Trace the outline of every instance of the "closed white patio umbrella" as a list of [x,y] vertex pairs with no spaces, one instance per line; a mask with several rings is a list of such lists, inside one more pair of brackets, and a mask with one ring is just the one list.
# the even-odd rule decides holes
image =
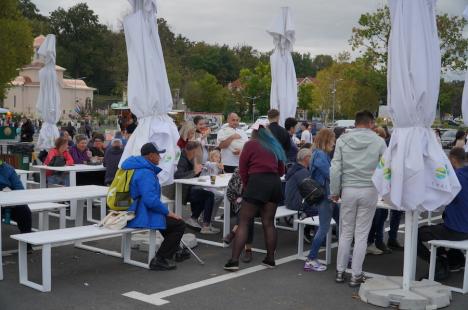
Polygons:
[[293,23],[291,11],[290,7],[282,7],[281,12],[273,21],[267,32],[272,36],[275,47],[273,54],[270,57],[272,82],[271,82],[270,105],[270,109],[276,109],[280,111],[280,119],[279,123],[282,127],[286,118],[291,117],[295,117],[297,106],[297,82],[295,68],[291,54],[295,40],[295,27]]
[[61,114],[61,107],[57,76],[55,68],[56,60],[56,42],[55,35],[49,34],[38,50],[39,56],[44,58],[44,67],[40,69],[39,74],[40,88],[36,106],[38,113],[43,120],[43,123],[40,131],[37,145],[39,149],[44,149],[48,150],[54,147],[55,141],[59,136],[59,131],[56,125],[60,118]]
[[[465,81],[463,93],[462,102],[462,112],[464,124],[466,126],[468,126],[468,69],[465,75]],[[468,20],[468,7],[467,5],[463,13],[464,18]],[[465,149],[467,148],[465,145]]]
[[[410,289],[414,284],[418,226],[418,215],[420,211],[433,211],[451,202],[461,188],[452,166],[437,140],[434,131],[430,128],[435,119],[440,83],[441,62],[440,45],[438,37],[435,15],[436,0],[389,0],[392,25],[388,50],[388,104],[394,127],[389,147],[384,154],[374,175],[373,181],[381,196],[398,210],[405,210],[405,246],[402,291],[390,290],[389,297],[400,295],[416,302],[412,308],[419,308],[421,304],[415,305],[426,297],[416,297]],[[372,279],[360,289],[360,295],[367,299],[366,291],[374,284],[382,285],[382,280]],[[382,295],[381,291],[375,294]]]
[[177,129],[173,121],[168,115],[172,108],[172,100],[157,25],[156,12],[157,14],[156,0],[130,0],[133,9],[133,13],[124,18],[124,27],[127,49],[129,71],[128,76],[128,95],[129,109],[138,117],[138,126],[127,143],[120,164],[131,155],[140,155],[141,146],[148,142],[155,142],[159,148],[167,150],[162,156],[159,166],[163,171],[158,175],[162,185],[172,183],[176,165],[181,152],[176,144],[179,138]]

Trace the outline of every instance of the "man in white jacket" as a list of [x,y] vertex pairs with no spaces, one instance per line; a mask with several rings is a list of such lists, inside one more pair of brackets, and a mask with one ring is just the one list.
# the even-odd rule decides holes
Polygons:
[[362,268],[367,246],[367,240],[376,208],[378,197],[377,191],[372,182],[372,177],[380,159],[386,149],[386,142],[371,129],[375,126],[375,119],[370,111],[361,111],[356,114],[354,130],[341,136],[337,141],[334,156],[331,164],[330,179],[330,189],[331,199],[337,202],[341,196],[340,219],[340,233],[337,260],[337,267],[336,282],[341,283],[345,281],[344,274],[348,264],[351,244],[353,239],[355,243],[352,258],[352,275],[349,285],[353,287],[358,286],[365,281]]

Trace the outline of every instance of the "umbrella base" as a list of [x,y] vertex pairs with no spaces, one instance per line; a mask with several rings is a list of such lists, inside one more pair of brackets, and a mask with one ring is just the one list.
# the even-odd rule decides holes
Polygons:
[[384,277],[368,279],[365,283],[360,285],[359,295],[362,301],[374,305],[382,307],[393,307],[398,306],[398,309],[410,309],[414,310],[421,309],[436,309],[448,306],[452,297],[451,292],[448,287],[441,285],[440,283],[424,279],[423,281],[413,281],[409,290],[403,290],[402,285],[403,277]]

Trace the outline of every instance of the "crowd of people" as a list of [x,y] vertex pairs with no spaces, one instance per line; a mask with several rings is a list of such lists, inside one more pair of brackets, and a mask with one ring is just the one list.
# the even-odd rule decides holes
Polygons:
[[[207,140],[212,134],[205,117],[197,116],[181,125],[178,145],[181,151],[174,178],[179,179],[213,176],[225,173],[232,174],[226,193],[237,222],[229,234],[223,237],[224,242],[232,245],[232,254],[223,268],[229,271],[238,271],[241,254],[243,263],[252,261],[252,246],[254,235],[254,219],[258,216],[261,220],[267,253],[262,263],[269,268],[274,268],[277,237],[275,225],[275,214],[279,204],[300,213],[302,217],[318,216],[320,224],[315,231],[309,226],[304,238],[312,244],[303,269],[318,272],[328,269],[318,258],[319,249],[323,245],[333,219],[336,223],[335,232],[338,238],[338,250],[336,268],[336,282],[341,283],[347,280],[345,270],[351,265],[350,286],[359,286],[366,278],[362,270],[366,254],[382,255],[403,249],[397,237],[402,211],[377,209],[378,195],[371,178],[390,141],[390,133],[387,127],[377,127],[372,112],[362,110],[355,115],[355,129],[347,130],[342,128],[311,130],[308,122],[299,122],[293,118],[287,118],[284,124],[279,124],[279,110],[272,109],[268,113],[268,120],[260,119],[251,126],[252,133],[250,137],[239,127],[240,117],[235,113],[228,113],[227,122],[216,134],[216,144],[210,145]],[[161,199],[161,192],[168,189],[160,186],[157,176],[161,170],[158,165],[165,151],[150,142],[141,147],[141,156],[131,156],[122,163],[121,169],[134,171],[130,188],[133,203],[129,210],[135,212],[136,217],[128,223],[128,227],[159,229],[166,238],[150,265],[152,270],[170,270],[176,268],[175,262],[181,262],[191,255],[178,246],[186,227],[206,235],[220,234],[220,229],[212,224],[225,193],[209,187],[182,185],[182,204],[190,203],[190,215],[184,219],[170,211]],[[114,179],[126,142],[138,125],[131,117],[122,132],[117,132],[107,146],[103,134],[93,132],[79,132],[70,124],[62,131],[53,148],[43,155],[44,164],[54,166],[103,163],[107,170],[100,176],[83,174],[77,178],[77,185],[91,184],[110,185]],[[420,227],[418,255],[427,261],[429,254],[425,242],[433,239],[468,240],[468,205],[463,203],[468,197],[468,171],[465,167],[465,142],[458,141],[449,156],[462,186],[462,191],[445,210],[443,224]],[[460,270],[463,255],[454,250],[438,254],[443,258],[438,260],[437,275],[440,279],[446,270]],[[305,179],[312,179],[325,193],[313,204],[306,203],[301,187]],[[20,182],[7,164],[0,165],[0,188],[22,189]],[[30,231],[30,214],[25,206],[10,214],[20,225],[21,233]],[[47,183],[68,186],[68,177],[62,173],[47,171]],[[387,243],[384,239],[385,222],[390,213],[390,226]],[[467,139],[457,135],[458,140]]]

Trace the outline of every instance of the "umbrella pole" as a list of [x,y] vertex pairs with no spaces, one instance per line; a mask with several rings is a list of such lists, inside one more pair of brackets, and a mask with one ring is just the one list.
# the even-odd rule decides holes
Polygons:
[[404,254],[403,284],[403,289],[409,292],[411,283],[415,278],[417,247],[418,221],[418,210],[410,210],[405,213],[405,238],[404,245],[405,249]]

